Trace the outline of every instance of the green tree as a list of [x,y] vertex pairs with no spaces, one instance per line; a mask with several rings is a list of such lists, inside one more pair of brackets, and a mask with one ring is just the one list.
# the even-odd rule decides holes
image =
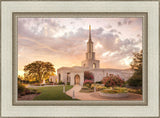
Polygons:
[[49,62],[38,61],[34,61],[36,62],[33,62],[25,66],[24,65],[25,78],[29,80],[35,80],[40,82],[45,81],[45,78],[49,77],[54,71],[55,73],[55,69],[53,64]]
[[130,86],[133,86],[138,87],[136,86],[141,87],[142,85],[142,70],[143,58],[143,54],[142,49],[140,52],[132,54],[134,55],[133,60],[131,64],[131,67],[134,71],[134,73],[132,77],[127,81]]
[[18,75],[18,82],[23,82],[24,79],[23,76]]

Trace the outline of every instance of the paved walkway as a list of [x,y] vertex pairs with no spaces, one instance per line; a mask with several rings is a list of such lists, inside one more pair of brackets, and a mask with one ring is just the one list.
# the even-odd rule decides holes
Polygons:
[[128,97],[124,98],[112,98],[104,97],[99,95],[99,92],[84,93],[78,91],[82,90],[81,89],[81,86],[79,85],[75,85],[74,87],[66,92],[66,94],[72,97],[73,95],[73,90],[75,93],[75,98],[81,100],[109,100],[109,101],[113,100],[111,101],[116,100],[142,100],[142,95],[135,94],[131,93],[128,93]]

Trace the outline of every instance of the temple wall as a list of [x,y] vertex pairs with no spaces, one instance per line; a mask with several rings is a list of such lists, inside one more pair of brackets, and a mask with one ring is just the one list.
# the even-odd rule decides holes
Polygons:
[[[96,81],[100,81],[105,77],[110,74],[119,75],[121,78],[122,79],[126,81],[127,80],[133,75],[133,71],[128,70],[124,70],[108,69],[91,69],[81,68],[77,70],[77,68],[72,68],[72,70],[70,69],[62,69],[57,71],[57,74],[60,74],[61,80],[63,82],[66,84],[67,84],[67,74],[69,71],[70,83],[71,85],[75,85],[75,80],[74,80],[76,75],[78,74],[80,77],[80,85],[82,86],[84,82],[84,71],[89,71],[93,73],[95,83]],[[59,76],[58,77],[57,81],[58,80],[57,82],[59,82]]]
[[93,73],[95,80],[96,81],[100,81],[105,77],[110,74],[119,75],[121,79],[125,80],[125,81],[129,79],[133,74],[133,71],[122,71],[116,70],[118,71],[112,70],[100,70],[102,71],[99,70],[95,71],[97,70],[93,71],[90,71]]

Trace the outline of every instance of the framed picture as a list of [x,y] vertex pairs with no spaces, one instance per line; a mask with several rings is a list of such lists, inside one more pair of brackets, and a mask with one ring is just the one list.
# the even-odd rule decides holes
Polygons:
[[159,1],[47,1],[43,1],[1,1],[1,78],[1,117],[90,117],[127,117],[131,118],[136,117],[142,117],[159,118]]

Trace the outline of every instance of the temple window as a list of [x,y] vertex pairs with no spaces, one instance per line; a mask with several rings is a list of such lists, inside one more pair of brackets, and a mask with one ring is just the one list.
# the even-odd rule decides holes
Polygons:
[[96,68],[96,64],[94,62],[93,64],[93,68]]

